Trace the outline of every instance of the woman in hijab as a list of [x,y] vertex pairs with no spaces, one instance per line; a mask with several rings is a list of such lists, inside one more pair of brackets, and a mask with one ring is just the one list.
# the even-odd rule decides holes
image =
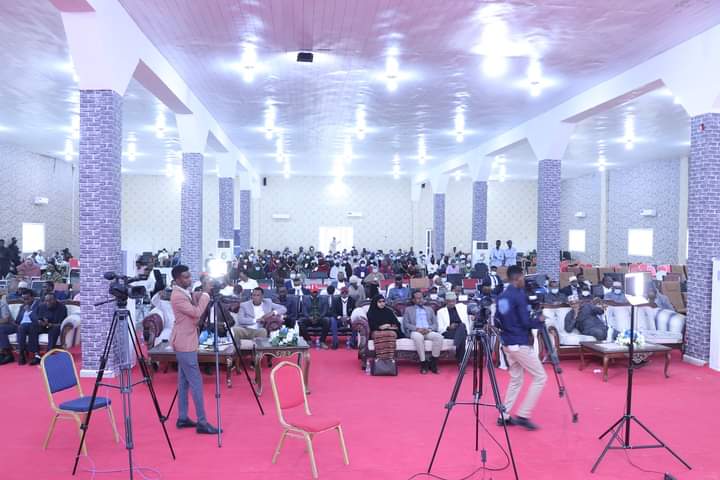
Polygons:
[[396,338],[403,338],[403,335],[400,323],[391,309],[385,305],[385,298],[381,295],[376,295],[372,300],[367,313],[367,317],[370,329],[370,335],[374,342],[376,358],[395,358]]

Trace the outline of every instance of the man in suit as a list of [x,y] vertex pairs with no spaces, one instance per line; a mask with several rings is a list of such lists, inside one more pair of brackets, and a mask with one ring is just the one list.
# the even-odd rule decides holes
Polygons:
[[321,348],[327,349],[326,339],[330,329],[331,315],[327,296],[320,297],[318,286],[313,286],[309,296],[304,296],[302,312],[300,318],[300,329],[301,335],[306,341],[310,342],[310,336],[308,331],[308,327],[321,327],[321,332],[319,340]]
[[278,289],[278,295],[273,299],[273,303],[284,307],[286,311],[284,324],[289,328],[294,328],[299,318],[302,306],[302,304],[298,301],[301,300],[302,296],[298,297],[294,295],[288,295],[288,289],[283,286]]
[[17,338],[19,349],[18,364],[23,366],[26,362],[26,351],[30,353],[32,358],[29,364],[32,366],[40,363],[39,348],[38,341],[40,325],[38,315],[39,303],[35,300],[33,291],[29,289],[24,289],[21,297],[23,302],[16,316],[15,321],[17,329]]
[[454,342],[457,363],[460,364],[464,355],[467,332],[471,327],[466,304],[461,303],[457,303],[457,297],[455,293],[451,292],[445,296],[446,306],[438,310],[437,317],[438,331],[442,332],[442,336],[447,339],[452,339]]
[[38,310],[38,329],[39,333],[48,333],[48,351],[55,348],[61,332],[60,327],[67,316],[67,309],[65,305],[59,302],[53,293],[46,293],[44,296],[44,303],[40,304]]
[[[338,335],[338,330],[340,326],[349,325],[352,312],[355,307],[355,302],[353,298],[349,296],[349,290],[347,286],[340,289],[340,296],[333,299],[332,311],[332,315],[330,327],[332,336],[332,348],[337,350],[339,342]],[[354,337],[352,343],[354,343]]]
[[[218,434],[218,429],[207,422],[204,406],[202,386],[202,380],[199,368],[197,355],[198,343],[198,324],[209,303],[210,299],[208,292],[211,286],[208,282],[203,287],[205,291],[191,293],[192,278],[188,267],[184,265],[176,265],[171,272],[175,284],[171,294],[171,307],[175,317],[175,321],[170,338],[170,344],[175,352],[178,369],[178,385],[179,415],[176,424],[177,428],[196,428],[196,432],[200,434]],[[197,418],[197,423],[188,417],[188,389],[190,390],[195,406]]]
[[572,296],[577,296],[577,297],[581,296],[581,287],[576,276],[570,276],[569,279],[570,284],[560,290],[560,292],[568,298]]
[[271,300],[263,298],[264,294],[262,287],[257,287],[252,290],[251,300],[241,303],[237,318],[237,324],[233,329],[233,334],[235,338],[244,339],[265,338],[269,335],[265,326],[268,321],[272,319],[282,317],[286,312],[285,307],[273,304]]
[[[428,369],[434,373],[438,373],[437,359],[439,358],[442,347],[443,337],[438,331],[438,323],[433,309],[428,306],[424,305],[424,299],[421,291],[415,291],[412,296],[413,304],[405,309],[403,316],[403,327],[405,331],[409,333],[414,343],[421,362],[421,374],[426,374]],[[431,352],[431,359],[426,362],[425,347],[425,340],[430,340],[432,345]]]

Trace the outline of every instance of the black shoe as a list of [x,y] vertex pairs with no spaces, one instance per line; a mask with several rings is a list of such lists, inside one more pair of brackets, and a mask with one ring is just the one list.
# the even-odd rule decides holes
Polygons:
[[29,363],[30,366],[34,366],[40,364],[41,360],[41,357],[37,354],[36,353]]
[[197,423],[188,418],[184,419],[178,419],[176,423],[176,426],[178,429],[187,428],[197,427]]
[[219,432],[217,428],[208,423],[199,423],[196,427],[196,432],[199,434],[216,434]]
[[14,361],[14,357],[12,355],[8,354],[1,356],[0,359],[0,365],[11,363]]
[[424,361],[422,363],[421,361],[420,372],[422,374],[427,374],[428,372],[428,362]]
[[429,368],[432,373],[437,374],[439,373],[437,363],[437,359],[436,357],[432,357],[429,363]]
[[26,363],[25,353],[21,351],[18,356],[18,364],[21,365],[25,365]]
[[530,419],[518,416],[513,419],[513,423],[516,425],[522,426],[528,430],[537,430],[539,427],[530,420]]
[[507,426],[511,426],[516,424],[512,417],[505,418],[501,417],[499,417],[495,423],[499,426],[503,426],[504,423]]
[[337,350],[339,346],[339,344],[334,342],[333,342],[331,346],[331,347],[333,350]]
[[320,348],[323,349],[327,349],[329,348],[327,344],[325,342],[321,342],[320,344]]

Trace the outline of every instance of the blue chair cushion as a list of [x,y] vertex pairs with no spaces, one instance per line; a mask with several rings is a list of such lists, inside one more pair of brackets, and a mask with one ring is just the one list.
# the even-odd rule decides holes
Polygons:
[[[58,407],[62,410],[65,410],[77,412],[87,412],[91,400],[91,396],[85,396],[61,403]],[[111,405],[111,399],[104,397],[96,397],[93,409],[101,408]]]

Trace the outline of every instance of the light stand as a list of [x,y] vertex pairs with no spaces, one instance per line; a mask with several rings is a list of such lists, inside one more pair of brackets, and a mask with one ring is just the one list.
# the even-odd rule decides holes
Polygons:
[[[147,386],[173,459],[176,458],[165,424],[168,417],[162,414],[152,382],[148,366],[143,355],[137,333],[132,323],[130,313],[127,309],[127,294],[94,304],[95,307],[115,301],[116,307],[101,356],[95,383],[84,421],[80,426],[82,433],[72,472],[75,476],[93,410],[92,407],[95,403],[100,385],[120,390],[122,399],[125,436],[125,446],[128,451],[129,479],[133,480],[133,457],[132,452],[134,445],[132,432],[131,399],[132,387],[144,382]],[[108,358],[112,349],[118,324],[120,324],[120,331],[118,335],[120,355],[120,385],[103,384],[102,382]],[[131,378],[132,364],[128,347],[132,341],[138,364],[143,375],[143,379],[133,384]],[[125,336],[123,324],[127,329],[129,338]]]
[[[628,349],[628,371],[625,413],[602,434],[599,439],[603,438],[610,433],[612,433],[605,447],[591,469],[591,474],[595,471],[607,452],[614,449],[622,450],[641,449],[664,448],[688,469],[692,469],[690,465],[686,462],[665,443],[661,440],[632,413],[632,399],[634,366],[633,362],[635,333],[635,308],[640,305],[646,304],[647,300],[643,296],[627,294],[626,298],[631,305],[630,342]],[[635,445],[631,444],[630,428],[633,421],[638,425],[657,442],[657,444],[641,445]],[[626,292],[633,293],[641,293],[642,289],[628,288],[627,277],[634,275],[630,274],[626,276]],[[611,445],[615,439],[619,445],[615,446]],[[619,435],[624,427],[624,436]]]
[[[455,405],[472,405],[475,417],[475,451],[479,451],[479,406],[493,407],[497,409],[501,418],[506,410],[502,402],[492,360],[492,353],[489,335],[493,330],[490,326],[475,328],[467,337],[465,351],[449,402],[444,406],[447,410],[432,456],[427,472],[430,475],[451,411]],[[464,377],[466,369],[471,356],[473,360],[473,399],[468,402],[458,402],[457,399]],[[487,363],[487,370],[495,404],[481,402],[483,390],[483,365]],[[502,422],[510,459],[516,480],[519,479],[506,424]],[[486,459],[483,454],[483,464]]]

